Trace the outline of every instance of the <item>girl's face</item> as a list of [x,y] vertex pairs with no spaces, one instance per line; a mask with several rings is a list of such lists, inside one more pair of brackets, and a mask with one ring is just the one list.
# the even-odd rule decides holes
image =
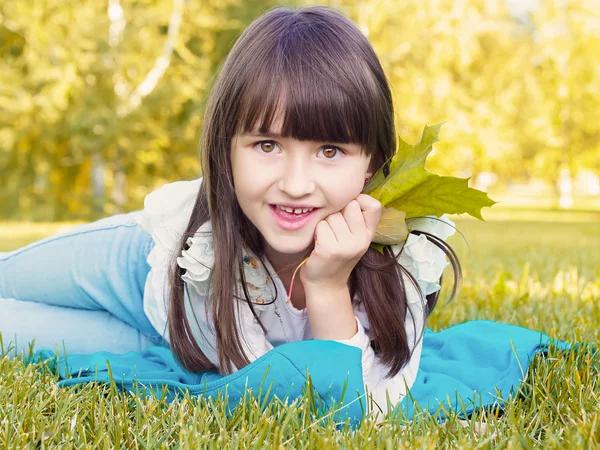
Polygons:
[[[263,236],[266,244],[265,251],[272,264],[276,266],[275,262],[293,263],[310,249],[314,243],[314,235],[317,224],[328,216],[341,210],[362,192],[365,178],[371,175],[368,171],[370,156],[360,153],[360,146],[351,144],[338,144],[331,142],[300,141],[295,139],[279,137],[280,122],[276,120],[273,129],[266,135],[260,135],[255,131],[245,134],[238,134],[232,141],[232,166],[235,191],[241,209]],[[281,223],[274,205],[315,208],[303,225],[296,229]]]

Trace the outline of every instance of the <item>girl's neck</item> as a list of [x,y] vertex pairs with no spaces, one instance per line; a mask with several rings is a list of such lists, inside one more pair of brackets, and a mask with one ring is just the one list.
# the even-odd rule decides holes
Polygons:
[[302,262],[305,257],[305,253],[295,254],[283,254],[276,251],[266,243],[265,246],[265,254],[278,276],[283,279],[290,279],[297,266]]
[[[289,283],[294,272],[302,262],[310,253],[308,250],[300,253],[290,254],[281,253],[273,249],[266,241],[264,244],[264,249],[265,255],[271,264],[278,276]],[[295,282],[299,282],[297,273]],[[312,245],[310,250],[312,252]]]
[[[277,275],[285,287],[286,293],[286,297],[288,296],[291,288],[293,274],[301,263],[310,253],[308,250],[301,253],[291,254],[285,254],[275,251],[268,243],[263,242],[265,255],[271,264]],[[293,306],[298,310],[302,310],[306,307],[304,290],[297,272],[293,282],[293,290],[290,300]],[[312,252],[313,245],[310,249]]]

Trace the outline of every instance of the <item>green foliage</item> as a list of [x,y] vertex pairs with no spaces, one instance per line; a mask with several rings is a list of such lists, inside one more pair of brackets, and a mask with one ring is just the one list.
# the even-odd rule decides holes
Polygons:
[[414,145],[408,144],[399,137],[400,145],[390,164],[390,174],[386,177],[383,173],[383,168],[376,173],[363,192],[368,194],[379,200],[384,207],[392,207],[406,213],[406,219],[428,215],[433,215],[439,217],[445,214],[458,214],[467,213],[482,220],[480,211],[482,207],[489,207],[496,203],[488,198],[486,193],[467,187],[467,179],[461,179],[447,176],[443,177],[429,172],[424,168],[427,155],[431,152],[433,144],[438,141],[439,130],[442,123],[430,127],[425,126],[421,141]]
[[431,215],[440,217],[444,214],[458,214],[467,213],[483,221],[480,211],[482,207],[491,207],[495,202],[488,198],[486,193],[467,187],[467,180],[453,177],[442,177],[424,170],[426,159],[438,137],[442,123],[429,127],[425,126],[420,142],[414,145],[408,144],[399,137],[399,148],[390,161],[389,174],[385,176],[383,167],[379,169],[365,187],[362,192],[378,199],[384,208],[375,238],[373,247],[382,252],[382,245],[377,245],[403,244],[408,234],[406,219]]
[[[0,9],[0,57],[2,61],[2,80],[0,94],[0,211],[1,217],[39,220],[92,219],[141,207],[144,195],[154,186],[170,181],[198,176],[199,164],[196,150],[206,97],[216,72],[237,35],[258,15],[274,3],[228,1],[183,2],[168,0],[132,2],[121,2],[124,24],[121,33],[119,22],[110,20],[106,1],[93,0],[80,5],[52,0],[42,3],[17,0],[3,3]],[[171,52],[165,50],[169,41],[169,29],[176,33],[169,19],[178,13],[182,19]],[[155,73],[164,64],[167,68],[154,84]]]
[[[406,240],[409,232],[406,222],[406,213],[398,209],[392,208],[383,208],[377,228],[375,238],[373,239],[373,243],[384,245],[393,245]],[[382,251],[380,246],[373,246],[379,249],[380,253]]]
[[[83,2],[11,0],[0,5],[0,217],[33,220],[88,220],[140,208],[145,194],[166,182],[198,176],[197,142],[207,95],[222,62],[238,36],[253,19],[272,6],[289,3],[233,0],[122,2],[124,27],[110,21],[106,1],[93,0]],[[501,0],[354,1],[342,0],[319,2],[339,9],[353,20],[368,37],[381,60],[394,94],[397,129],[406,140],[417,140],[423,123],[449,122],[444,139],[427,161],[428,170],[443,174],[477,177],[482,170],[499,173],[501,182],[538,177],[554,181],[561,166],[600,170],[598,114],[600,90],[595,70],[600,12],[597,2],[551,0],[543,2],[525,18],[514,17]],[[166,52],[171,17],[180,11],[181,20],[171,52]],[[166,63],[166,70],[144,95],[139,95],[156,68]],[[299,0],[293,6],[315,3]]]
[[600,170],[598,123],[595,119],[600,101],[600,90],[594,80],[595,65],[586,62],[596,60],[596,50],[600,44],[600,3],[583,0],[539,2],[526,13],[519,16],[508,8],[509,2],[498,0],[400,2],[385,0],[358,8],[353,18],[367,30],[392,85],[398,113],[397,123],[404,136],[416,139],[423,122],[449,121],[445,138],[429,162],[430,168],[439,173],[468,173],[476,177],[480,171],[493,171],[499,175],[504,186],[509,180],[526,180],[537,177],[554,182],[561,164],[574,171],[585,166],[596,171]]

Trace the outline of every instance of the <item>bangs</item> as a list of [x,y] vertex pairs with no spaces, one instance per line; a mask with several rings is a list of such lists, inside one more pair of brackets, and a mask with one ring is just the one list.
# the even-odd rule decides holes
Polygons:
[[[361,70],[359,58],[347,58],[339,52],[333,52],[315,48],[303,43],[312,40],[296,38],[290,33],[290,42],[274,46],[283,49],[253,60],[243,73],[248,77],[241,85],[237,132],[241,134],[256,131],[262,133],[277,132],[284,137],[321,142],[343,143],[360,145],[361,151],[371,155],[376,149],[378,132],[386,121],[382,116],[376,84],[368,75],[368,70]],[[333,57],[323,58],[323,54],[337,54],[338,58]],[[275,120],[282,120],[280,129]]]

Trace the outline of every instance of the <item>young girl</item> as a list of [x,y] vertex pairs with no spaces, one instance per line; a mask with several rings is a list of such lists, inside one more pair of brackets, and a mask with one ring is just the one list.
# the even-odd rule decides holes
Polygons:
[[210,95],[204,118],[200,146],[203,178],[167,184],[145,197],[144,210],[110,217],[64,232],[0,256],[0,327],[5,343],[17,336],[17,350],[36,337],[36,349],[51,348],[63,339],[68,353],[81,353],[105,350],[121,353],[159,344],[170,347],[183,367],[192,372],[215,371],[233,373],[280,344],[313,338],[333,340],[361,348],[364,386],[382,410],[386,407],[386,391],[393,406],[400,401],[414,381],[418,370],[424,322],[437,302],[447,255],[455,270],[453,297],[460,274],[458,259],[444,240],[455,231],[448,219],[417,219],[404,246],[387,246],[382,254],[370,247],[382,210],[378,201],[361,192],[372,173],[387,165],[396,148],[392,97],[384,72],[369,42],[351,21],[325,6],[298,9],[274,8],[255,20],[241,36],[226,59]]

